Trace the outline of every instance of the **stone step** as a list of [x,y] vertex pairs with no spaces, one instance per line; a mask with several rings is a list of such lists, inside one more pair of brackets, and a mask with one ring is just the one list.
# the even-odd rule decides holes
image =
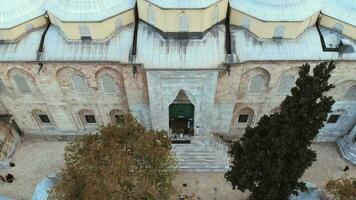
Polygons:
[[337,139],[337,143],[339,147],[340,152],[345,159],[348,160],[355,165],[356,165],[356,150],[355,148],[351,148],[351,145],[349,141],[347,140],[350,140],[346,137],[348,136],[344,136]]

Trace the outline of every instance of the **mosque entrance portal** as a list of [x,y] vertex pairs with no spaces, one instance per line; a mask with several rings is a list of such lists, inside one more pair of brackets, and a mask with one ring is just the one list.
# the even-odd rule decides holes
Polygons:
[[190,143],[190,139],[194,134],[194,106],[190,101],[183,90],[181,90],[178,94],[176,98],[173,102],[169,107],[169,127],[170,133],[172,140],[173,143]]

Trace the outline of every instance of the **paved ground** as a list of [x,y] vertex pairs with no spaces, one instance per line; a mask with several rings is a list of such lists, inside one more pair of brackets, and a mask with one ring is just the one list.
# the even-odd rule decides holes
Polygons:
[[[48,174],[55,169],[64,165],[63,156],[63,152],[66,142],[60,142],[46,141],[37,139],[25,140],[20,146],[15,156],[16,167],[11,170],[16,179],[14,183],[10,184],[0,183],[0,195],[6,196],[16,200],[26,200],[31,199],[32,193],[37,183]],[[193,193],[198,196],[203,200],[233,200],[245,200],[244,195],[238,191],[233,191],[230,184],[226,182],[222,173],[199,173],[183,172],[179,173],[174,183],[177,189],[177,194],[188,194]],[[312,167],[308,169],[302,179],[316,184],[322,187],[331,178],[337,178],[343,176],[356,176],[356,168],[341,158],[334,144],[316,144],[312,146],[318,152],[318,161],[314,163]],[[350,166],[349,172],[345,174],[342,170],[346,165]],[[182,186],[186,183],[186,187]]]

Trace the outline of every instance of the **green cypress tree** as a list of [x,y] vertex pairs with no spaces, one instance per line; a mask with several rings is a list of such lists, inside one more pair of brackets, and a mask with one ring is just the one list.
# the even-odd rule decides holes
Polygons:
[[232,158],[232,162],[231,169],[225,174],[225,178],[232,184],[233,188],[243,191],[249,190],[251,193],[249,200],[287,200],[291,194],[297,194],[297,190],[306,191],[305,184],[297,181],[302,177],[305,170],[311,166],[312,162],[316,160],[316,152],[310,148],[311,143],[327,118],[327,114],[330,110],[335,100],[323,94],[335,86],[328,83],[331,71],[335,68],[334,62],[324,62],[317,65],[313,70],[313,75],[309,74],[310,68],[310,64],[304,64],[299,71],[299,77],[296,81],[296,86],[291,89],[291,96],[288,95],[281,104],[281,112],[273,114],[269,116],[264,115],[259,121],[255,127],[247,127],[244,135],[239,141],[234,143],[230,151]]

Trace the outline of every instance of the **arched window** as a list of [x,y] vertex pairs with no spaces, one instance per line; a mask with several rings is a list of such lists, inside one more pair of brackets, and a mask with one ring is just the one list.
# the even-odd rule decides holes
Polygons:
[[82,110],[79,112],[79,116],[81,120],[84,125],[97,125],[97,122],[94,112],[90,110],[85,110],[87,109],[83,110]]
[[153,7],[151,6],[153,5],[149,5],[147,8],[147,17],[148,23],[151,23],[149,24],[154,25],[155,23],[155,11]]
[[256,75],[252,77],[250,83],[248,90],[248,94],[261,94],[262,91],[265,85],[266,79],[263,75]]
[[294,76],[292,75],[285,75],[281,76],[281,77],[279,81],[279,83],[277,87],[276,93],[279,94],[289,94],[292,87],[293,87],[295,80]]
[[117,18],[115,22],[115,26],[116,30],[120,29],[123,25],[121,18]]
[[218,23],[219,21],[219,7],[216,5],[213,10],[211,16],[211,21],[213,25]]
[[188,32],[189,30],[189,20],[188,16],[187,16],[183,14],[179,16],[178,21],[179,19],[178,31],[183,32]]
[[84,40],[91,40],[91,36],[90,31],[87,25],[83,25],[83,24],[79,26],[81,39]]
[[124,112],[121,111],[117,109],[115,109],[111,111],[110,114],[110,118],[112,123],[115,124],[119,124],[123,122]]
[[274,32],[273,37],[273,38],[278,39],[280,39],[284,37],[285,30],[285,26],[281,25],[279,26],[277,26]]
[[250,29],[250,19],[246,16],[244,17],[243,17],[241,26],[244,28],[248,30]]
[[48,114],[45,112],[41,110],[33,110],[32,113],[33,116],[36,120],[38,124],[43,125],[53,125],[52,121]]
[[7,92],[7,90],[5,85],[2,79],[0,79],[0,94],[8,93]]
[[347,92],[344,98],[346,101],[356,101],[356,85],[354,85],[350,87]]
[[240,110],[239,111],[237,115],[235,124],[238,126],[239,126],[243,125],[241,126],[251,125],[254,113],[254,112],[251,108],[245,107],[247,108],[243,108]]
[[31,92],[31,90],[27,82],[25,77],[21,75],[17,74],[16,73],[13,77],[14,83],[15,81],[16,86],[21,93],[24,94],[30,94]]
[[344,29],[344,26],[342,24],[338,23],[336,23],[333,28],[333,30],[338,31],[336,32],[342,33]]
[[81,94],[88,94],[89,92],[88,86],[86,81],[82,76],[78,75],[72,75],[71,79],[73,87],[76,93]]
[[105,94],[116,94],[118,91],[118,89],[115,79],[111,76],[107,74],[104,74],[100,76],[101,84],[103,90]]

